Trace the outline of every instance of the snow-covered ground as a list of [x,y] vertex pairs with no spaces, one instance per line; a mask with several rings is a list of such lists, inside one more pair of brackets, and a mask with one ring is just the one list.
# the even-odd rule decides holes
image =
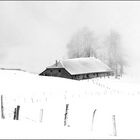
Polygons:
[[[139,134],[140,126],[140,84],[127,76],[123,76],[125,77],[120,79],[110,78],[98,78],[90,80],[77,81],[68,79],[51,77],[41,76],[22,71],[12,70],[0,70],[0,94],[3,95],[4,111],[5,119],[0,119],[0,138],[140,138],[140,132]],[[18,105],[20,105],[19,120],[13,120],[14,114],[14,108]],[[67,115],[66,126],[64,126],[64,118],[66,111],[66,104],[69,104]],[[115,116],[115,120],[114,122],[113,116]],[[116,131],[115,131],[114,127],[116,125]]]

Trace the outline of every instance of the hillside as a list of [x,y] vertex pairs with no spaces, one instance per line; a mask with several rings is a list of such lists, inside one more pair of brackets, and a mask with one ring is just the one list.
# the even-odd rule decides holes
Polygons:
[[[139,131],[140,127],[140,113],[139,108],[140,104],[139,100],[140,96],[140,87],[138,82],[135,82],[126,76],[120,79],[108,78],[98,78],[90,80],[78,81],[61,78],[52,77],[40,76],[34,74],[19,70],[12,70],[0,69],[0,92],[3,97],[4,107],[4,111],[5,119],[0,119],[0,132],[1,130],[0,138],[136,138],[140,137]],[[20,105],[19,120],[13,120],[13,116],[14,108],[18,105]],[[67,115],[66,126],[64,126],[64,115],[66,112],[66,104],[69,104]],[[113,115],[115,115],[116,130],[114,130],[114,126]],[[116,132],[116,136],[114,136]]]

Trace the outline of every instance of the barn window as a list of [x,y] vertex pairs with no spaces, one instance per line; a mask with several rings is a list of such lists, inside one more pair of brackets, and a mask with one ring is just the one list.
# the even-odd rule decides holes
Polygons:
[[61,70],[58,71],[61,72]]
[[52,70],[49,71],[52,72]]

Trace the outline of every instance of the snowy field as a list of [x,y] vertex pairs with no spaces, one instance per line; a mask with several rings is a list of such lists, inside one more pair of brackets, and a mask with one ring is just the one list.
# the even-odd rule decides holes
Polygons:
[[[0,70],[0,93],[3,97],[4,113],[5,119],[0,119],[0,138],[140,138],[140,89],[139,82],[135,82],[130,78],[126,76],[120,79],[115,79],[112,77],[100,78],[89,80],[78,81],[61,78],[49,77],[40,76],[22,71],[10,70]],[[14,108],[18,105],[20,106],[19,115],[19,120],[13,120],[14,114]],[[67,113],[66,125],[64,127],[64,119],[66,111],[66,104],[69,104],[68,108]]]

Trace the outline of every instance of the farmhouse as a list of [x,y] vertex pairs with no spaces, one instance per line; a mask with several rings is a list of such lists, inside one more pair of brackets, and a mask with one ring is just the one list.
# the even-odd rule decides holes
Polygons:
[[71,79],[80,80],[93,78],[98,77],[109,76],[113,74],[113,71],[105,64],[98,59],[97,59],[93,57],[90,57],[86,58],[79,58],[69,59],[58,61],[56,61],[56,63],[52,65],[47,67],[46,70],[45,70],[41,73],[38,75],[47,76],[51,76],[67,78]]

